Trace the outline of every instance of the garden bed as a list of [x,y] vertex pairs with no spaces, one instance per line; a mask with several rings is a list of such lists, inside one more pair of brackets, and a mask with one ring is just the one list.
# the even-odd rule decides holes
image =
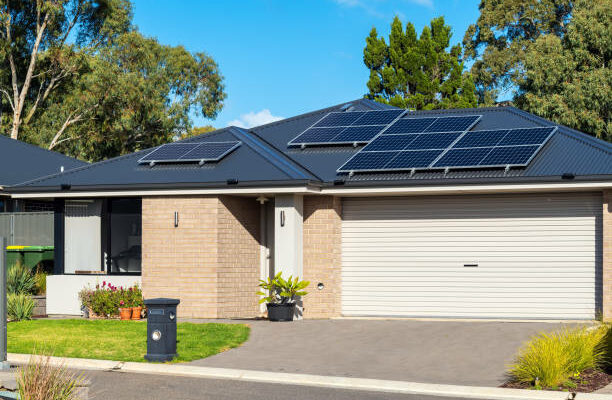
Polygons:
[[[612,375],[609,374],[603,371],[595,370],[590,369],[582,372],[578,378],[570,378],[571,385],[561,385],[560,387],[552,388],[544,388],[547,390],[552,390],[587,393],[590,393],[605,387],[612,382]],[[524,389],[533,389],[534,387],[530,383],[524,382],[507,382],[499,387],[505,388]]]
[[[147,325],[144,321],[92,320],[39,320],[12,322],[8,324],[8,351],[12,353],[33,354],[33,353],[63,357],[86,358],[111,360],[144,362],[144,357],[146,353]],[[183,362],[204,358],[239,346],[249,338],[250,328],[243,324],[207,323],[203,324],[185,323],[178,323],[177,342],[178,357],[174,361]]]

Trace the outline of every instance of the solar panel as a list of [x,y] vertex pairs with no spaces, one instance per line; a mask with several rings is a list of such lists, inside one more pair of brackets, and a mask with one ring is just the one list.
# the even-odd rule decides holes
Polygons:
[[397,134],[414,133],[418,133],[422,132],[436,120],[436,118],[413,118],[409,119],[403,118],[398,120],[394,123],[386,130],[385,130],[384,134]]
[[382,111],[372,111],[364,113],[363,115],[350,125],[356,126],[373,125],[386,125],[392,122],[404,112],[404,110],[386,110]]
[[289,146],[326,145],[364,144],[369,142],[392,122],[405,113],[405,110],[383,110],[381,111],[337,112],[329,113],[288,143]]
[[166,144],[159,147],[139,160],[139,162],[165,161],[178,159],[185,154],[199,145],[196,143],[173,143],[169,144]]
[[486,130],[482,131],[471,131],[466,133],[453,147],[458,148],[483,147],[492,146],[497,145],[508,132],[510,130]]
[[458,168],[463,167],[477,166],[494,147],[480,147],[478,148],[469,148],[451,149],[442,156],[432,167],[435,168],[440,167],[445,168],[450,167],[454,167]]
[[525,164],[529,161],[539,148],[538,144],[530,146],[522,146],[500,147],[494,148],[478,165],[485,166],[510,165],[521,165]]
[[415,135],[418,137],[408,145],[405,149],[411,150],[430,149],[440,149],[444,150],[456,140],[463,132],[453,132],[451,133],[443,133],[425,134]]
[[468,116],[461,116],[441,117],[437,119],[434,123],[427,127],[424,132],[443,132],[460,131],[462,132],[469,129],[479,120],[480,116],[476,115],[472,115]]
[[409,170],[415,168],[423,168],[429,166],[444,150],[422,150],[420,151],[400,151],[397,156],[385,166],[385,169],[394,170]]
[[544,143],[552,132],[550,127],[545,127],[543,128],[531,128],[515,129],[508,132],[499,144],[500,146],[515,145],[538,145]]
[[365,147],[364,147],[363,151],[373,151],[396,150],[401,150],[407,147],[410,143],[416,139],[420,135],[410,134],[405,135],[382,135],[378,137],[371,142]]
[[345,128],[342,132],[333,138],[333,142],[338,143],[368,142],[378,134],[381,130],[381,126],[375,125],[373,126],[353,126]]
[[350,126],[352,123],[365,114],[365,112],[333,112],[328,114],[319,121],[312,126],[317,127],[323,127]]
[[180,157],[180,161],[217,161],[240,145],[240,142],[236,141],[231,141],[227,142],[205,142]]
[[383,169],[390,160],[397,155],[397,152],[389,152],[382,151],[378,152],[361,152],[357,154],[348,161],[345,166],[347,170],[357,170],[364,169],[379,170]]
[[237,141],[228,141],[226,142],[211,142],[189,143],[173,143],[162,145],[137,161],[140,163],[176,163],[195,162],[218,161],[235,149],[240,146],[241,142]]
[[[338,172],[363,172],[396,171],[420,169],[430,170],[443,169],[514,167],[526,166],[547,142],[555,131],[557,127],[528,128],[436,133],[387,134],[400,121],[409,120],[411,125],[405,125],[396,129],[410,129],[418,123],[404,118],[397,121],[388,129],[373,139],[370,143],[338,169]],[[423,121],[421,125],[429,124],[425,131],[433,129],[450,129],[450,127],[473,126],[478,119],[457,119],[453,121],[437,122],[443,118],[439,118],[434,121]]]

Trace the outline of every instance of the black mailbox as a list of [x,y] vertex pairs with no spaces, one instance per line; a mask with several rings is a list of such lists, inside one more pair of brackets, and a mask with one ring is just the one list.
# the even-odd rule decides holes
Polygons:
[[177,326],[176,317],[177,306],[181,301],[177,299],[159,298],[154,299],[149,299],[144,301],[147,308],[147,353],[144,358],[149,361],[159,361],[157,362],[169,361],[176,357]]

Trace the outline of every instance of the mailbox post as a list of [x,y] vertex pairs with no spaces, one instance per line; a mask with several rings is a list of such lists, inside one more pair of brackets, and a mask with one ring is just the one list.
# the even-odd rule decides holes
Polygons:
[[177,332],[176,311],[180,300],[176,299],[162,298],[150,299],[144,301],[147,308],[147,353],[145,356],[145,360],[160,362],[169,361],[177,356],[176,346]]

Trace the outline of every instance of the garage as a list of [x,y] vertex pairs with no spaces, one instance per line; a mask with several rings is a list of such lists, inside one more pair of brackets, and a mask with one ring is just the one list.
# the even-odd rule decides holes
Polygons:
[[555,194],[540,194],[461,196],[344,198],[342,225],[342,313],[346,316],[375,316],[534,319],[593,319],[600,307],[602,248],[602,198],[600,193],[559,193]]

